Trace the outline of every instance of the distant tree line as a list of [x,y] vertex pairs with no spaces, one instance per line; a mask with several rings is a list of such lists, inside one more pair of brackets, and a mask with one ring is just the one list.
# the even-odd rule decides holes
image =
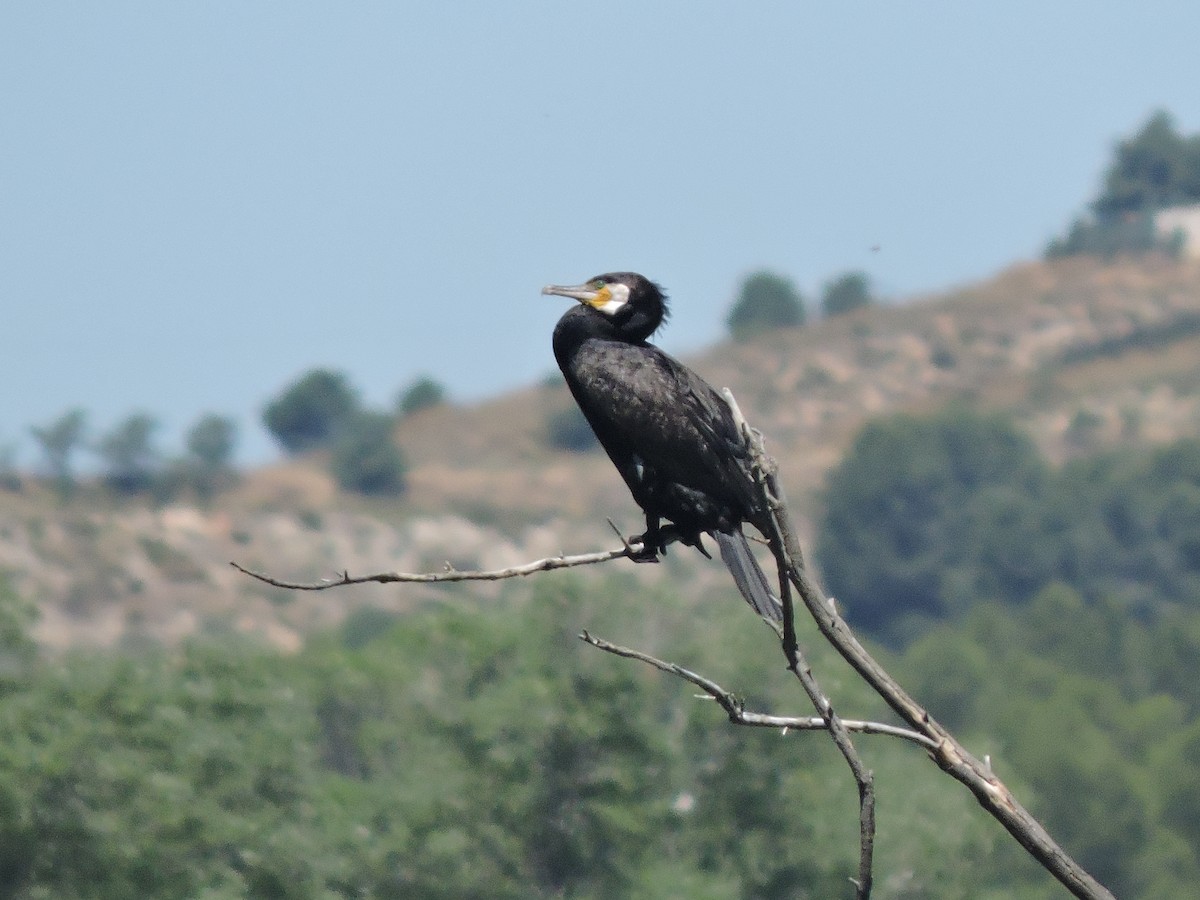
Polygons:
[[1050,242],[1045,251],[1047,258],[1084,254],[1110,257],[1120,253],[1141,253],[1158,250],[1176,256],[1182,248],[1180,236],[1158,234],[1154,215],[1163,209],[1200,203],[1200,134],[1186,135],[1180,133],[1169,113],[1159,111],[1154,113],[1136,134],[1118,143],[1097,197],[1089,205],[1089,214],[1075,219],[1065,235]]
[[1122,605],[1131,616],[1142,618],[1178,604],[1200,610],[1200,440],[1188,439],[1154,449],[1122,450],[1078,459],[1054,470],[1023,433],[1004,417],[954,410],[929,418],[899,415],[868,424],[827,482],[817,555],[831,590],[847,609],[850,618],[877,636],[896,643],[927,628],[929,620],[954,620],[982,597],[1019,607],[1053,584],[1067,584],[1087,602],[1106,600]]
[[[65,499],[70,499],[79,487],[78,465],[80,454],[89,454],[99,462],[99,481],[116,496],[148,495],[162,502],[188,494],[203,505],[239,481],[233,458],[238,438],[236,421],[215,413],[204,414],[186,431],[183,455],[168,458],[158,446],[159,421],[147,412],[134,412],[102,434],[92,435],[86,411],[75,407],[50,422],[29,429],[40,453],[40,469],[47,482]],[[286,453],[293,455],[319,450],[328,451],[331,472],[344,490],[373,495],[397,495],[403,492],[406,464],[392,437],[396,421],[445,402],[445,388],[427,375],[417,379],[398,393],[393,413],[365,409],[345,373],[316,368],[301,376],[265,406],[263,422]],[[0,489],[21,490],[22,484],[12,445],[0,446]]]
[[[800,327],[806,323],[808,316],[806,301],[792,280],[783,275],[765,269],[751,273],[742,280],[737,296],[727,315],[726,324],[730,334],[735,340],[742,341],[775,329]],[[861,271],[849,271],[824,284],[820,301],[820,310],[825,319],[845,314],[875,304],[869,277]]]
[[[100,461],[101,482],[117,495],[149,494],[164,500],[189,492],[201,503],[238,481],[232,458],[237,440],[237,424],[230,418],[213,413],[202,415],[185,434],[185,454],[174,458],[165,457],[156,444],[156,434],[160,426],[156,417],[144,412],[133,413],[93,440],[84,409],[74,408],[45,425],[32,427],[30,431],[40,449],[45,477],[62,498],[69,499],[77,489],[77,460],[80,453],[88,452]],[[19,480],[9,486],[18,489]]]
[[294,455],[316,450],[328,451],[330,470],[340,487],[347,491],[376,496],[396,496],[404,492],[407,463],[393,436],[397,421],[444,403],[447,393],[442,385],[430,377],[422,376],[400,391],[391,412],[367,409],[344,372],[317,367],[304,374],[267,405],[263,414],[263,423],[285,452]]

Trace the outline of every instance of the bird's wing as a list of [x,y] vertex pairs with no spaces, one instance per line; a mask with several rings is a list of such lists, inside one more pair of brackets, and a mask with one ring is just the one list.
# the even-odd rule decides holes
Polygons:
[[[699,375],[653,345],[613,342],[597,353],[574,368],[568,382],[580,407],[612,461],[644,510],[655,501],[646,492],[664,484],[677,484],[735,510],[750,511],[755,505],[747,452],[727,404]],[[603,404],[593,401],[603,396]]]
[[755,490],[750,472],[749,452],[726,401],[701,377],[666,354],[662,354],[676,385],[675,394],[687,415],[681,418],[687,420],[689,433],[681,436],[683,442],[699,451],[694,464],[704,472],[705,482],[718,482],[725,485],[731,499],[736,499],[739,506],[747,510],[753,509],[757,503]]

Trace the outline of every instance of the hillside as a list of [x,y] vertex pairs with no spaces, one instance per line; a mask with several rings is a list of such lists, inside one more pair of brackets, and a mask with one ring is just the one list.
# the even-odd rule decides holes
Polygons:
[[[550,451],[544,439],[546,412],[570,405],[565,388],[543,384],[475,405],[434,407],[403,421],[396,434],[412,465],[408,497],[387,505],[339,495],[315,458],[248,472],[240,488],[218,498],[212,509],[117,505],[92,488],[65,504],[35,485],[0,495],[0,570],[42,612],[36,635],[49,647],[117,643],[145,637],[173,641],[201,629],[256,633],[283,647],[298,647],[306,630],[338,621],[347,609],[367,603],[398,610],[431,598],[466,594],[427,587],[373,587],[314,594],[282,592],[251,581],[227,566],[231,559],[290,578],[315,579],[334,571],[429,570],[450,562],[458,568],[500,566],[540,556],[610,546],[609,515],[631,533],[641,525],[637,511],[603,453],[571,454]],[[929,410],[952,401],[1011,412],[1053,461],[1117,442],[1160,442],[1200,431],[1200,263],[1148,259],[1117,264],[1075,258],[1014,267],[984,282],[898,307],[872,309],[800,329],[780,331],[743,344],[724,343],[687,361],[716,386],[730,386],[750,419],[767,434],[798,515],[809,509],[824,477],[866,418],[891,412]],[[641,567],[638,577],[696,577],[703,586],[721,573],[674,553],[670,567]],[[490,597],[495,587],[472,587],[471,597]]]

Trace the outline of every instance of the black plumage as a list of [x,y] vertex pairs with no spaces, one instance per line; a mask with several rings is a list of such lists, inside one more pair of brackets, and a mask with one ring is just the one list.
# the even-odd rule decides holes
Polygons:
[[547,286],[542,292],[580,301],[561,317],[553,333],[553,351],[573,397],[646,516],[646,532],[642,537],[645,560],[654,560],[673,537],[706,553],[700,536],[711,534],[745,599],[760,614],[778,622],[781,610],[741,528],[747,522],[765,532],[766,517],[753,482],[748,453],[727,403],[697,374],[647,341],[667,317],[666,297],[660,287],[637,273],[618,272],[600,275],[579,286]]

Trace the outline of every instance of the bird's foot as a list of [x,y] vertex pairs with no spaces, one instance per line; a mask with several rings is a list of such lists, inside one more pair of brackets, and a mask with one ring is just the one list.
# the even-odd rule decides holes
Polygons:
[[[635,536],[625,541],[628,558],[637,563],[658,563],[660,559],[660,548],[646,540],[644,536]],[[637,549],[633,548],[638,545]]]
[[635,550],[630,546],[629,557],[636,563],[656,563],[660,562],[659,552],[653,547],[642,546],[641,550]]
[[607,522],[623,544],[628,558],[636,563],[659,563],[659,555],[662,547],[653,534],[649,531],[642,535],[626,538],[610,517]]

